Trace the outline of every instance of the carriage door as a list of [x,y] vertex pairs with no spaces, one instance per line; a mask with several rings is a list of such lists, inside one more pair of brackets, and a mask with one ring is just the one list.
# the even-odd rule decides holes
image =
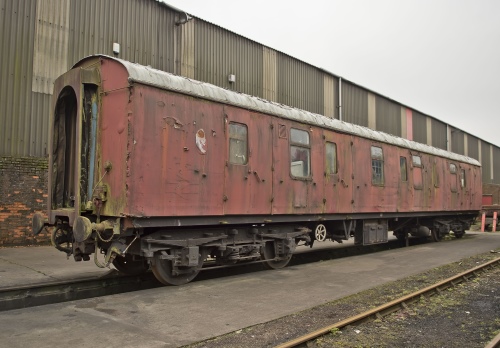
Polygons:
[[324,154],[324,195],[323,199],[324,205],[323,213],[347,213],[352,211],[351,205],[352,195],[351,180],[352,166],[351,148],[350,141],[350,136],[334,133],[329,131],[325,131],[323,136],[324,140],[323,148]]
[[402,153],[399,158],[399,168],[400,168],[399,172],[398,197],[398,211],[408,211],[412,208],[409,200],[411,197],[411,189],[409,188],[408,165],[408,157]]
[[412,154],[411,167],[413,183],[413,190],[414,198],[413,200],[414,208],[421,208],[425,207],[425,198],[424,183],[423,170],[422,157],[416,154]]
[[268,118],[262,115],[234,108],[225,107],[226,155],[226,160],[224,184],[224,213],[233,215],[242,214],[271,214],[272,182],[272,134]]
[[63,89],[58,97],[53,119],[51,164],[52,168],[50,180],[51,184],[51,209],[56,209],[73,208],[77,189],[75,187],[77,143],[76,130],[77,132],[78,117],[77,113],[78,109],[77,97],[75,91],[69,86]]

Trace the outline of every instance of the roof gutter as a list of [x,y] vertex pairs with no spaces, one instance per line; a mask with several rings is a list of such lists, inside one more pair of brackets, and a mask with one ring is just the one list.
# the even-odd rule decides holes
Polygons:
[[169,4],[168,4],[162,0],[155,0],[158,2],[162,5],[173,11],[178,13],[179,14],[179,18],[180,19],[176,20],[175,25],[181,25],[186,23],[193,18],[187,14],[188,13],[184,11],[173,6]]

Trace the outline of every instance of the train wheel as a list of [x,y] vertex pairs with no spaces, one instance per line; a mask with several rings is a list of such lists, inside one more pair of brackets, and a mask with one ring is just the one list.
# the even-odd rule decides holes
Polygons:
[[278,242],[267,242],[264,247],[261,257],[264,261],[265,259],[264,265],[269,269],[279,269],[284,267],[288,264],[291,259],[292,255],[291,253],[284,257],[280,257],[277,261],[276,259],[278,256],[276,250],[278,250]]
[[436,242],[440,242],[442,240],[442,236],[440,234],[438,229],[434,228],[431,231],[431,236],[433,241]]
[[176,286],[185,284],[193,280],[198,274],[202,267],[204,260],[206,256],[206,252],[201,249],[200,250],[199,262],[197,266],[182,266],[176,267],[175,273],[171,260],[161,259],[161,255],[157,254],[154,256],[151,269],[156,278],[162,283],[166,285],[174,285]]
[[149,266],[145,258],[139,257],[134,258],[132,254],[125,254],[125,256],[117,256],[113,261],[113,266],[121,273],[128,275],[138,275],[148,272]]
[[394,234],[396,237],[398,241],[402,241],[403,242],[407,240],[408,236],[408,234],[404,232],[395,232]]
[[326,228],[324,224],[318,224],[315,229],[314,234],[315,240],[320,241],[324,241],[326,240],[327,232]]

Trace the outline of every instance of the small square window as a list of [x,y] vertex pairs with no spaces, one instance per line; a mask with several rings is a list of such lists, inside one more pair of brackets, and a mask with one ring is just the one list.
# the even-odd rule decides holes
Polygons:
[[401,181],[405,182],[408,180],[407,175],[407,161],[406,157],[400,157],[400,175]]
[[326,174],[329,175],[337,173],[337,161],[336,144],[331,142],[326,142],[325,148],[326,166]]
[[384,185],[384,170],[383,151],[381,147],[371,146],[371,154],[372,176],[372,185]]
[[310,137],[308,132],[303,130],[295,129],[292,128],[290,131],[290,172],[293,178],[307,178],[311,176],[310,155]]

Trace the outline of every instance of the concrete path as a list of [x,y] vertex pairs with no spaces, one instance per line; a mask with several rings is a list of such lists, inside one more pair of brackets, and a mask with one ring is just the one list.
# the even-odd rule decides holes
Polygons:
[[[195,282],[179,287],[165,287],[136,292],[0,313],[0,346],[11,347],[68,347],[72,346],[133,347],[175,347],[195,342],[281,317],[391,281],[415,274],[477,254],[500,248],[500,233],[477,233],[468,235],[465,239],[433,243],[363,255],[289,267],[276,271],[263,271]],[[4,249],[0,249],[0,259],[9,258],[1,255]]]

